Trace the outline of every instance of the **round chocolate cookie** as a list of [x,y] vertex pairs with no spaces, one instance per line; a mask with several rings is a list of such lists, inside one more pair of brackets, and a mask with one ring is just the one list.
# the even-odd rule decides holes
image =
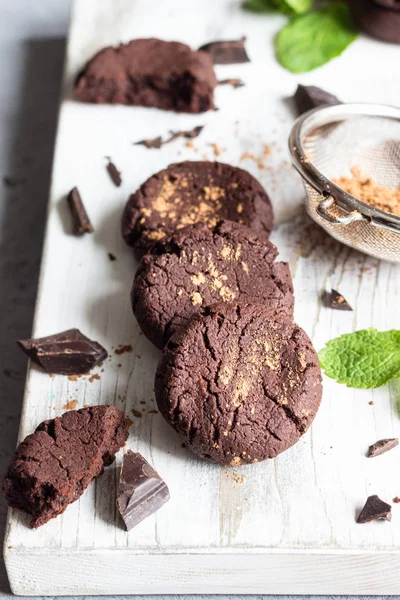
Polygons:
[[260,304],[230,303],[207,308],[191,320],[186,328],[171,338],[165,349],[156,374],[155,387],[158,406],[165,419],[180,435],[189,448],[199,456],[219,464],[236,465],[255,462],[274,457],[297,442],[310,425],[318,409],[322,395],[321,372],[317,355],[309,338],[300,327],[287,318],[273,316],[268,308]]
[[375,38],[388,42],[400,44],[400,2],[397,0],[349,0],[349,5],[355,21],[363,31]]
[[261,233],[269,234],[273,225],[273,213],[271,204],[267,194],[258,181],[246,171],[223,163],[203,161],[199,162],[186,161],[172,165],[149,178],[128,200],[122,218],[122,235],[127,244],[134,247],[140,255],[148,250],[156,241],[180,228],[198,222],[202,222],[213,228],[220,219],[227,219],[244,224]]
[[133,311],[143,332],[153,343],[162,348],[172,335],[187,324],[188,320],[202,308],[223,301],[243,300],[260,302],[267,306],[283,312],[292,317],[294,304],[293,289],[289,267],[286,263],[274,263],[277,251],[273,244],[246,226],[230,221],[221,221],[211,229],[201,223],[182,228],[154,245],[150,252],[143,257],[135,277],[131,295]]

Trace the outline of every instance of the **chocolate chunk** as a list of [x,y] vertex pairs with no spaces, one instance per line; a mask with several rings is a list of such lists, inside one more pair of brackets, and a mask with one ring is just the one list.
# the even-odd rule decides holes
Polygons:
[[320,106],[341,104],[340,100],[335,96],[316,86],[308,86],[298,85],[297,89],[294,95],[294,100],[296,104],[299,114],[302,114],[312,109]]
[[78,499],[94,478],[102,474],[104,467],[112,464],[116,453],[124,444],[128,435],[126,419],[123,413],[112,406],[93,406],[77,411],[70,411],[55,419],[44,422],[20,444],[11,462],[3,482],[3,492],[10,506],[24,511],[33,516],[31,526],[35,528],[64,512],[68,505]]
[[145,139],[134,143],[134,145],[142,145],[150,149],[160,149],[163,144],[163,142],[161,136],[157,136],[159,137],[153,138]]
[[72,216],[74,232],[77,236],[85,233],[92,233],[94,230],[87,213],[82,201],[80,194],[76,186],[70,192],[67,198],[70,209]]
[[85,336],[77,329],[71,329],[54,335],[36,339],[21,340],[17,342],[20,347],[28,356],[32,360],[43,368],[47,373],[56,373],[68,375],[75,375],[87,373],[88,371],[101,362],[107,357],[107,352],[101,345]]
[[177,42],[148,38],[133,40],[126,44],[104,48],[89,61],[77,78],[75,85],[75,94],[81,101],[99,103],[123,104],[158,108],[178,112],[199,113],[214,109],[213,93],[217,83],[211,57],[205,53],[193,51],[188,45]]
[[109,260],[112,261],[116,261],[116,257],[113,253],[109,252],[108,255]]
[[398,438],[393,438],[389,439],[383,439],[378,441],[369,447],[367,457],[373,457],[378,456],[396,447],[399,443]]
[[113,162],[109,159],[108,158],[109,161],[106,167],[111,179],[116,186],[118,187],[121,185],[122,181],[121,174],[118,170]]
[[139,523],[162,507],[170,498],[168,487],[158,474],[139,453],[135,453],[129,450],[124,454],[122,465],[117,497],[117,507],[124,521],[127,530],[129,531]]
[[375,38],[388,42],[400,44],[400,2],[397,0],[349,0],[350,9],[357,24],[363,31]]
[[199,48],[199,51],[207,52],[211,57],[214,64],[234,64],[250,62],[250,60],[245,49],[244,43],[246,38],[244,37],[238,40],[222,41],[216,41],[205,44]]
[[371,495],[367,500],[364,506],[357,519],[357,523],[363,524],[375,520],[384,520],[391,521],[391,506],[385,502],[380,499],[377,495]]
[[330,293],[326,291],[323,293],[322,300],[325,306],[329,307],[333,309],[345,311],[352,311],[353,309],[346,300],[343,295],[336,291],[337,290],[332,289]]
[[235,88],[243,87],[245,84],[243,81],[237,78],[229,78],[231,79],[227,79],[218,81],[218,84],[221,85],[231,85]]

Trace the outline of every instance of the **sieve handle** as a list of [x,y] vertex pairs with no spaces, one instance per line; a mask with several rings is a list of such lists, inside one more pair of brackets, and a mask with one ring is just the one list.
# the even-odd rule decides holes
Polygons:
[[352,211],[351,213],[343,214],[343,216],[334,216],[329,213],[330,208],[334,207],[338,210],[343,210],[338,207],[335,200],[332,196],[327,196],[321,201],[319,203],[316,208],[317,213],[324,219],[329,222],[333,224],[342,225],[346,225],[354,221],[364,219],[363,215],[356,211]]

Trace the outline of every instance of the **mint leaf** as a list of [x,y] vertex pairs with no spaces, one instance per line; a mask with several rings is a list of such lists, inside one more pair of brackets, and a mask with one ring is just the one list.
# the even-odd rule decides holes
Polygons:
[[324,64],[344,51],[348,45],[356,39],[357,32],[352,22],[348,6],[342,2],[336,2],[324,7],[296,17],[278,33],[275,42],[276,53],[278,60],[283,67],[294,73],[300,73],[312,70]]
[[393,330],[381,332],[375,329],[367,329],[343,335],[328,342],[325,347],[319,353],[319,360],[327,376],[336,380],[340,383],[345,383],[348,387],[361,388],[376,388],[385,384],[391,379],[400,377],[400,330]]
[[247,0],[243,5],[243,7],[254,12],[263,13],[272,12],[276,12],[278,11],[290,15],[303,13],[310,9],[315,0]]

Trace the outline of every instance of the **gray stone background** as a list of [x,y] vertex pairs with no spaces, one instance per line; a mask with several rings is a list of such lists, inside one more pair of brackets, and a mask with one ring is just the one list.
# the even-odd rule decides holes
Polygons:
[[[0,0],[0,184],[1,188],[0,211],[0,449],[0,478],[2,477],[16,444],[26,368],[26,358],[16,347],[15,340],[29,336],[32,326],[39,270],[47,200],[50,181],[53,150],[57,119],[59,92],[69,20],[70,0]],[[0,600],[11,599],[11,595],[3,562],[0,557]],[[2,498],[0,504],[0,538],[3,538],[7,507]],[[273,598],[264,596],[246,598]],[[165,0],[150,0],[155,3]]]

